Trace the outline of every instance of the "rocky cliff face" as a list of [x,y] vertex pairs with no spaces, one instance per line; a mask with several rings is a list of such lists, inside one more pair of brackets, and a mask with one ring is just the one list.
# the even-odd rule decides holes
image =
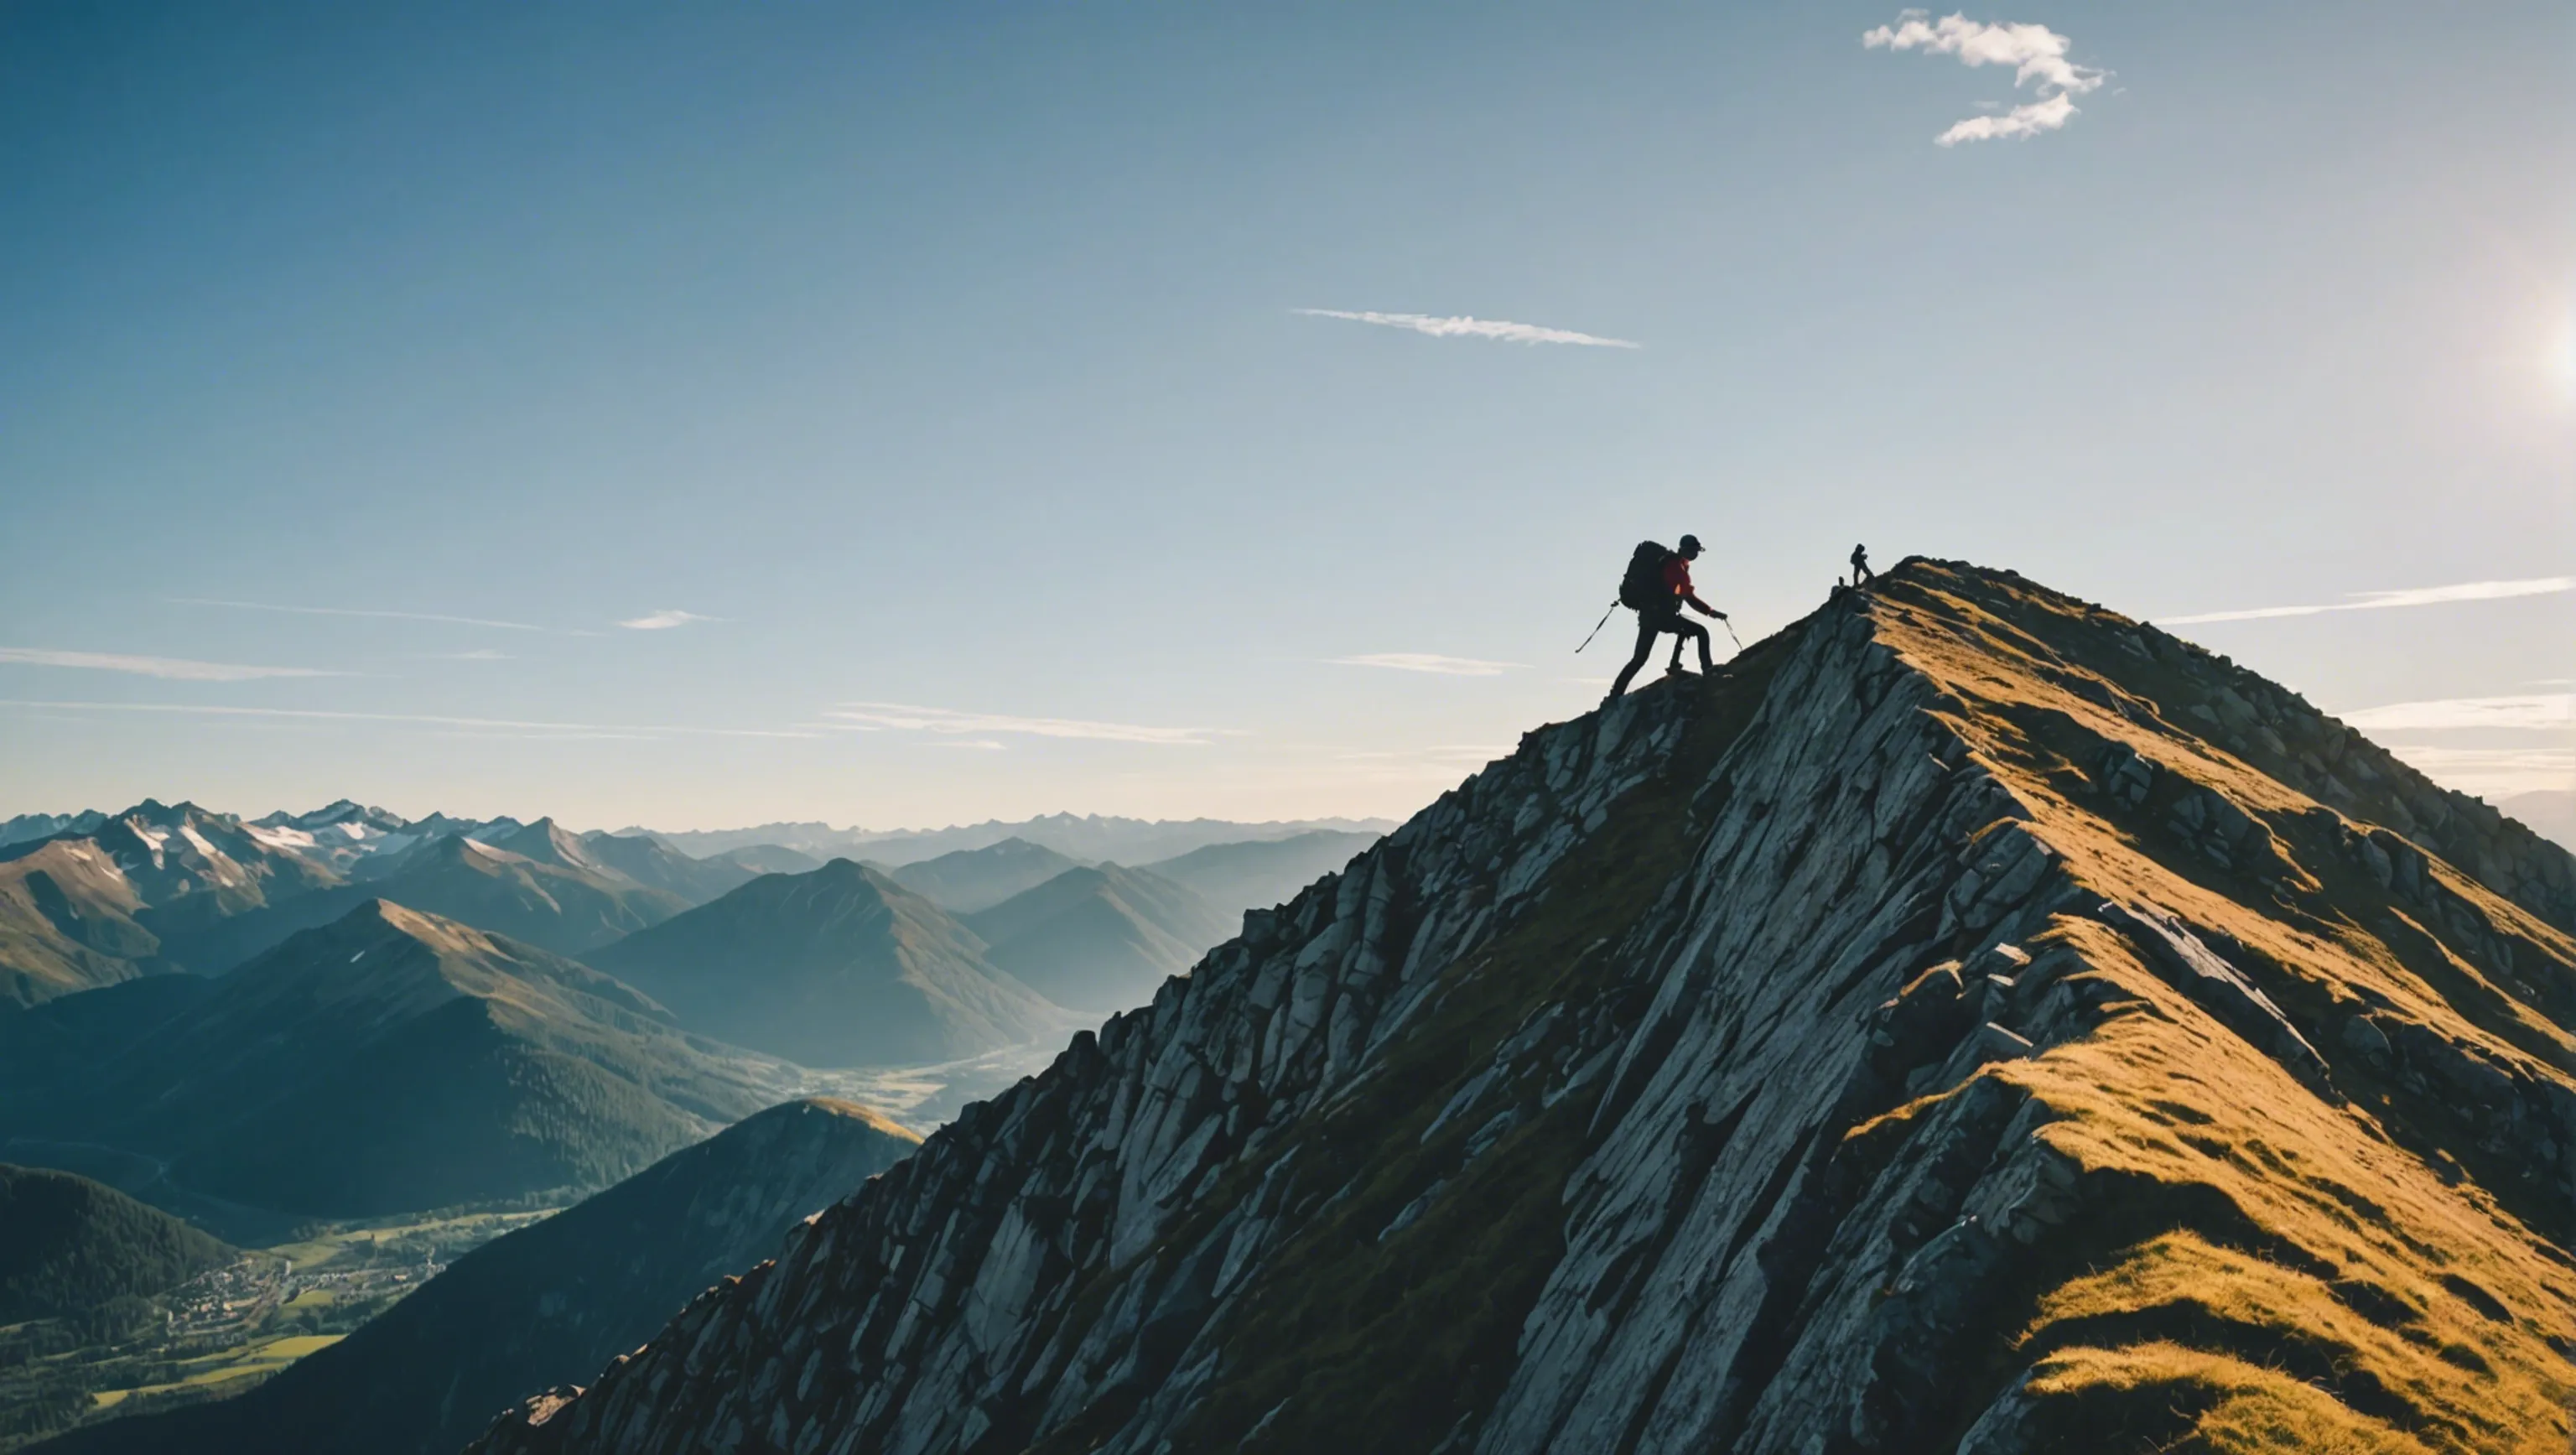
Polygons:
[[2004,574],[1916,561],[1761,645],[1711,681],[1666,685],[1536,734],[1364,855],[1006,1094],[969,1110],[904,1164],[793,1232],[776,1260],[713,1288],[586,1390],[558,1390],[509,1414],[474,1447],[487,1452],[1536,1451],[2211,1449],[2566,1450],[2576,1334],[2576,876],[2567,853],[2418,776],[2295,697],[2163,634]]

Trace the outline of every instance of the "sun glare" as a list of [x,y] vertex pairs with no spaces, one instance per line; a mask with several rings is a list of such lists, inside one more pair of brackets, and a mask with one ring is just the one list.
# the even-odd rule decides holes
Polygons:
[[2576,404],[2576,302],[2560,308],[2555,333],[2545,358],[2545,366],[2551,383],[2561,403]]

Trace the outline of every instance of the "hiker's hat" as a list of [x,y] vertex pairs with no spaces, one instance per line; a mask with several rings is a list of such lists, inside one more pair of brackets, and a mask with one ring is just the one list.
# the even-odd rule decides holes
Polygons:
[[1680,538],[1677,548],[1677,553],[1685,557],[1694,557],[1702,552],[1702,545],[1696,536],[1686,534]]

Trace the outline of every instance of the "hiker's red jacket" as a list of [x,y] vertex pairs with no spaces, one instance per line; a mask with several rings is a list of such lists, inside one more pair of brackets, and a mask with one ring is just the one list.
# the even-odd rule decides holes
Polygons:
[[1663,568],[1663,581],[1674,597],[1674,610],[1677,615],[1684,602],[1696,607],[1704,614],[1715,616],[1719,613],[1695,596],[1691,580],[1688,559],[1676,554],[1668,558]]

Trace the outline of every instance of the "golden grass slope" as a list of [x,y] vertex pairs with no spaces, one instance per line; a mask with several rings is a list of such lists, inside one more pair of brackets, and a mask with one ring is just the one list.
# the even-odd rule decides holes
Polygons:
[[[2097,1265],[2044,1289],[2016,1348],[2035,1363],[2009,1413],[2026,1448],[2566,1453],[2576,1384],[2576,1194],[2576,1118],[2576,942],[2569,935],[2564,854],[2427,783],[2286,693],[2262,697],[2222,662],[2120,617],[2009,578],[1919,561],[1868,603],[1883,641],[1956,697],[1952,726],[2030,811],[2028,829],[2105,899],[2166,907],[2221,944],[2331,1066],[2331,1089],[2312,1088],[2169,984],[2106,925],[2065,915],[2027,943],[2036,971],[2092,980],[2101,1019],[2085,1033],[1980,1072],[2023,1088],[2056,1118],[2039,1135],[2128,1205],[2186,1212],[2145,1215],[2149,1236],[2104,1249]],[[2120,659],[2085,661],[2109,641]],[[2466,873],[2434,844],[2486,871]]]

